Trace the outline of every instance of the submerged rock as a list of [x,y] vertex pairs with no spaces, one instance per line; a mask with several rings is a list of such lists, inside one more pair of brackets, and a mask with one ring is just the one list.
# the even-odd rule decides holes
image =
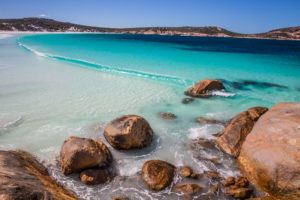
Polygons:
[[77,198],[74,194],[68,191],[61,186],[52,179],[49,174],[46,168],[36,160],[33,156],[26,152],[22,151],[0,151],[0,200],[40,200],[44,199],[67,200],[76,200]]
[[200,124],[217,124],[224,125],[225,123],[225,122],[218,120],[210,118],[204,117],[199,117],[196,119],[196,123],[197,122]]
[[100,140],[94,140],[86,138],[83,138],[72,136],[64,141],[60,154],[60,163],[62,171],[66,176],[73,173],[79,172],[85,169],[96,167],[106,166],[110,163],[112,159],[111,154],[109,150],[105,144]]
[[96,168],[92,168],[94,169],[89,169],[85,170],[80,173],[80,180],[84,183],[88,185],[93,185],[105,183],[111,181],[113,178],[113,174],[110,170],[106,169]]
[[196,99],[192,98],[186,97],[188,98],[183,98],[182,100],[182,104],[190,104]]
[[300,145],[300,103],[280,103],[272,108],[258,120],[253,129],[246,139],[242,147],[240,155],[238,159],[240,165],[250,181],[263,190],[276,198],[291,199],[300,199],[300,153],[299,149]]
[[250,198],[253,191],[253,189],[249,188],[226,188],[225,193],[226,195],[231,196],[235,198],[241,199],[245,199]]
[[216,141],[219,147],[225,152],[235,157],[239,155],[242,145],[247,136],[251,131],[255,123],[261,115],[263,115],[268,109],[269,108],[261,107],[253,107],[239,114],[232,119],[230,121],[226,127],[222,134]]
[[217,80],[211,80],[205,79],[207,80],[202,80],[197,83],[188,89],[185,93],[186,95],[194,97],[208,97],[212,95],[211,92],[214,91],[221,90],[225,89],[221,81]]
[[171,120],[178,118],[177,117],[175,114],[167,112],[163,112],[159,113],[159,114],[162,119]]
[[167,187],[172,183],[174,175],[175,169],[175,167],[171,164],[167,162],[159,160],[150,160],[146,162],[145,162],[142,169],[142,178],[149,188],[157,191],[162,190]]
[[201,191],[202,187],[200,185],[193,183],[182,183],[180,184],[176,184],[173,189],[176,193],[181,193],[190,195],[195,194]]
[[135,115],[125,115],[111,121],[106,127],[105,126],[104,135],[106,139],[114,148],[119,149],[124,149],[129,150],[127,149],[141,148],[147,146],[151,143],[154,134],[152,129],[147,121],[143,118],[139,116]]

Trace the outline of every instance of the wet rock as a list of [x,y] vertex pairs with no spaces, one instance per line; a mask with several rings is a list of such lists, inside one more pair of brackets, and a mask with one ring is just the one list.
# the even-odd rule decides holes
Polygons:
[[162,190],[170,185],[173,180],[175,169],[175,167],[171,164],[167,162],[159,160],[150,160],[146,162],[145,162],[142,169],[142,178],[147,185],[148,185],[150,189],[155,190],[157,191]]
[[262,107],[253,107],[239,114],[232,119],[230,121],[226,127],[225,128],[222,134],[216,141],[219,147],[225,152],[233,156],[233,157],[237,157],[239,154],[243,143],[247,136],[251,131],[255,123],[261,115],[262,115],[269,109]]
[[234,189],[226,188],[225,193],[226,195],[231,196],[235,198],[242,199],[250,198],[253,191],[251,188],[240,188]]
[[89,169],[85,170],[80,173],[80,180],[84,183],[88,185],[92,185],[101,184],[108,182],[112,180],[114,175],[113,176],[113,172],[107,169],[95,168],[91,169]]
[[0,200],[30,200],[49,199],[72,200],[76,200],[77,198],[74,194],[68,191],[57,183],[50,176],[46,168],[36,160],[33,156],[28,153],[24,151],[0,151]]
[[220,188],[220,186],[221,185],[218,184],[210,186],[207,192],[209,194],[214,194],[218,192]]
[[106,139],[114,148],[127,150],[130,149],[141,148],[149,145],[152,141],[153,135],[153,131],[148,122],[143,118],[139,116],[135,115],[125,115],[111,121],[106,127],[105,126],[104,135]]
[[230,176],[231,177],[226,178],[224,182],[223,183],[224,186],[227,187],[235,184],[235,178]]
[[289,199],[300,199],[300,153],[299,149],[300,145],[300,130],[299,126],[300,122],[300,103],[280,103],[270,109],[267,113],[261,116],[251,132],[247,137],[242,147],[240,155],[238,159],[242,170],[249,180],[264,191],[275,197]]
[[225,89],[221,81],[217,80],[211,80],[205,79],[207,80],[202,80],[197,83],[188,89],[185,93],[186,95],[194,97],[207,97],[211,96],[211,92],[214,91],[221,90]]
[[190,103],[194,102],[195,99],[194,98],[190,98],[186,97],[188,98],[183,98],[182,101],[183,104],[192,104]]
[[163,112],[159,113],[159,114],[162,119],[171,120],[178,118],[177,117],[175,114],[167,112]]
[[129,198],[125,197],[113,197],[112,200],[129,200]]
[[218,172],[214,171],[206,171],[205,174],[207,177],[213,180],[219,180],[221,178]]
[[94,140],[86,138],[83,138],[72,136],[65,140],[61,148],[60,155],[60,163],[62,171],[66,176],[73,173],[79,172],[85,169],[96,167],[106,166],[110,163],[112,159],[111,154],[109,150],[105,144],[100,140]]
[[222,125],[226,123],[225,122],[218,120],[210,118],[203,117],[199,117],[196,119],[196,123],[197,122],[200,124],[218,124]]
[[191,177],[193,175],[193,171],[190,167],[186,166],[182,167],[181,167],[179,171],[179,174],[183,177]]
[[176,193],[188,194],[189,195],[195,194],[200,192],[202,188],[202,187],[197,184],[193,183],[184,183],[180,184],[176,184],[173,189]]
[[249,184],[249,182],[247,178],[245,177],[238,177],[236,181],[235,186],[240,187],[247,187]]
[[192,145],[192,147],[193,147],[197,148],[196,147],[200,149],[214,149],[215,147],[215,145],[213,141],[211,140],[206,139],[202,138],[200,138],[196,140]]

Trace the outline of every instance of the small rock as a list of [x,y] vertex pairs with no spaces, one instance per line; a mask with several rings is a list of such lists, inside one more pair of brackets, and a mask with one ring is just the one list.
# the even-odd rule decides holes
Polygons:
[[167,112],[161,112],[160,115],[162,119],[171,120],[178,118],[177,117],[175,114]]
[[225,192],[226,195],[231,196],[235,198],[243,199],[250,198],[253,191],[252,189],[248,188],[238,188],[236,189],[227,189]]
[[195,120],[199,123],[202,124],[222,124],[220,125],[226,124],[222,121],[210,118],[203,117],[199,117]]
[[171,184],[173,180],[175,169],[175,167],[171,164],[167,162],[159,160],[150,160],[146,162],[145,162],[142,169],[142,178],[146,184],[147,184],[150,189],[158,191],[162,190]]
[[202,187],[197,184],[191,183],[182,183],[184,184],[179,184],[175,185],[173,189],[174,189],[175,192],[180,193],[186,194],[190,195],[195,194],[201,191]]
[[104,135],[106,139],[114,148],[127,150],[130,149],[141,148],[149,145],[152,141],[153,135],[153,131],[148,122],[143,118],[139,116],[135,115],[126,115],[115,119],[106,126],[104,131]]
[[93,185],[105,183],[111,181],[113,178],[113,174],[107,169],[98,169],[94,168],[96,169],[89,169],[85,170],[80,173],[80,180],[84,183],[88,185]]
[[231,176],[227,178],[223,183],[224,186],[227,187],[235,184],[235,178]]
[[183,104],[190,104],[196,99],[192,98],[184,98],[182,101]]
[[62,171],[66,176],[73,173],[79,172],[85,169],[96,167],[101,167],[109,165],[112,159],[111,153],[105,144],[100,140],[94,140],[86,138],[83,138],[72,136],[64,141],[60,153],[60,163]]
[[191,177],[192,173],[193,175],[193,170],[189,167],[187,166],[183,166],[185,167],[180,168],[179,174],[183,177]]
[[223,90],[224,88],[224,87],[221,81],[217,80],[210,80],[206,79],[208,80],[202,80],[197,83],[188,89],[185,93],[186,95],[194,97],[209,97],[213,94],[210,93],[213,91],[219,90]]
[[218,172],[214,171],[208,171],[204,173],[206,174],[206,176],[211,179],[213,180],[217,180],[221,178]]
[[218,193],[218,191],[220,188],[219,184],[214,185],[210,186],[208,190],[208,194],[215,194],[217,191]]
[[246,177],[238,177],[235,184],[237,187],[247,187],[249,185],[249,181],[248,180]]
[[113,197],[112,200],[129,200],[129,198],[125,197]]

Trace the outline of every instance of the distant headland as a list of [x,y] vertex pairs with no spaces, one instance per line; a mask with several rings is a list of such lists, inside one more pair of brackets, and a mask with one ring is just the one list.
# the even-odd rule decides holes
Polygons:
[[0,19],[0,31],[31,32],[94,32],[113,33],[130,34],[167,35],[190,36],[224,37],[247,38],[268,39],[291,40],[300,40],[300,26],[277,29],[269,31],[264,33],[250,34],[245,34],[233,32],[219,27],[214,26],[196,27],[185,26],[181,27],[148,27],[126,28],[109,28],[89,26],[82,25],[66,22],[62,22],[51,19],[41,18],[22,18],[20,19]]

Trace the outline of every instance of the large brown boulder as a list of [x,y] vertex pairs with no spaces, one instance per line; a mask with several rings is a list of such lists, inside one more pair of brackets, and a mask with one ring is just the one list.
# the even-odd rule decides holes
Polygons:
[[153,131],[148,122],[143,118],[139,116],[135,115],[125,115],[111,121],[106,127],[105,126],[104,135],[106,139],[114,148],[119,149],[130,149],[141,148],[149,145],[152,141],[153,135]]
[[105,144],[100,140],[96,140],[72,136],[66,140],[63,144],[60,153],[60,162],[61,168],[64,174],[67,175],[78,172],[81,172],[82,170],[94,167],[100,167],[108,165],[112,159],[111,154],[109,150]]
[[175,170],[175,167],[171,164],[167,162],[159,160],[151,160],[146,162],[145,162],[142,169],[142,178],[147,185],[148,185],[150,189],[155,190],[157,191],[162,190],[168,186],[172,183]]
[[284,197],[286,199],[300,199],[300,103],[280,103],[271,109],[258,120],[253,129],[246,139],[242,147],[240,155],[238,159],[242,169],[250,180],[252,182],[271,195],[280,198]]
[[217,80],[211,80],[205,79],[207,80],[202,80],[197,83],[188,89],[185,93],[186,95],[194,97],[208,97],[212,95],[211,92],[214,91],[221,90],[225,89],[221,81]]
[[53,180],[50,176],[46,168],[36,160],[33,156],[26,152],[22,151],[0,151],[0,199],[3,200],[70,200],[74,200],[78,198],[75,195],[65,189]]
[[232,119],[230,121],[226,127],[222,134],[216,141],[219,147],[225,152],[235,157],[239,155],[242,145],[247,136],[251,131],[255,123],[259,118],[262,115],[268,110],[268,108],[262,107],[253,107],[239,114]]

